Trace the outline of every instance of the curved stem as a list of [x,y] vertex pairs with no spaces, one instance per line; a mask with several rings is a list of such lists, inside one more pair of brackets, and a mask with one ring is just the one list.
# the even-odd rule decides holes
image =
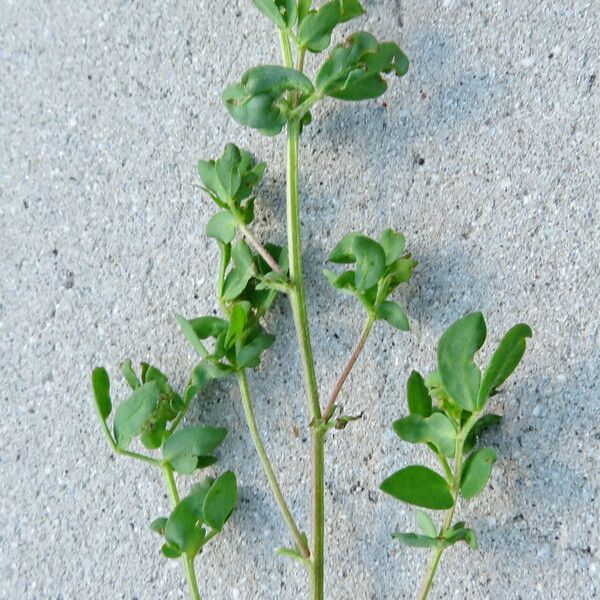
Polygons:
[[366,321],[359,339],[350,357],[336,383],[331,393],[327,404],[322,413],[322,421],[329,421],[335,409],[335,402],[343,386],[363,349],[374,323],[374,316],[370,315]]
[[[194,559],[186,554],[182,554],[182,559],[190,596],[190,600],[201,600],[197,582],[193,560]],[[174,508],[179,504],[180,500],[175,481],[172,468],[168,464],[162,463],[162,469],[173,508]]]
[[264,471],[266,475],[276,502],[289,529],[294,539],[297,548],[304,558],[308,558],[310,555],[309,549],[291,514],[284,497],[269,459],[260,435],[252,406],[250,392],[244,369],[237,372],[237,377],[244,411],[248,427],[255,447]]
[[418,596],[418,600],[426,600],[428,594],[431,588],[433,581],[443,550],[441,547],[434,550],[428,571],[423,581],[421,589]]

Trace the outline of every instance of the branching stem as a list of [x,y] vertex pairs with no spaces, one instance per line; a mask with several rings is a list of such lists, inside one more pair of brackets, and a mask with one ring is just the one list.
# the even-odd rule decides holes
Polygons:
[[322,420],[326,422],[330,419],[335,409],[335,402],[344,384],[363,349],[374,323],[374,316],[370,314],[365,323],[360,337],[350,357],[338,379],[331,393],[327,404],[322,413]]
[[298,550],[304,558],[309,558],[310,552],[308,547],[288,507],[269,459],[260,435],[254,414],[247,378],[244,370],[237,371],[237,378],[241,396],[244,411],[248,427],[257,453],[277,504],[288,527],[293,537]]

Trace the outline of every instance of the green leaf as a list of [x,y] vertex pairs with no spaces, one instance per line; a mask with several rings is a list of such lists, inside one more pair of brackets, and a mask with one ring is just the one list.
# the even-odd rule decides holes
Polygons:
[[202,520],[203,506],[207,494],[214,482],[214,478],[206,477],[199,483],[193,486],[189,495],[182,500],[173,510],[165,526],[165,537],[169,543],[177,549],[191,556],[195,556],[205,537],[205,530],[197,524]]
[[410,547],[425,548],[434,548],[438,544],[438,540],[433,537],[411,533],[396,533],[391,536],[405,545]]
[[494,353],[486,370],[483,375],[477,401],[477,405],[479,409],[483,408],[487,399],[511,374],[516,368],[521,360],[526,348],[526,339],[532,337],[532,332],[530,327],[525,324],[518,324],[509,330],[500,343],[498,348]]
[[333,0],[326,3],[316,11],[311,11],[303,20],[298,29],[298,40],[301,46],[313,52],[320,52],[329,46],[332,32],[336,25],[341,22],[341,9],[339,0]]
[[312,0],[298,0],[298,21],[299,25],[305,18],[311,10]]
[[496,461],[496,454],[492,449],[484,448],[472,453],[466,460],[463,466],[460,489],[462,494],[465,499],[469,499],[479,494],[485,487],[489,479],[493,465]]
[[360,0],[341,0],[340,5],[340,12],[341,22],[345,22],[358,17],[362,16],[366,12],[359,1]]
[[295,0],[252,0],[256,7],[280,29],[288,29],[294,26],[298,17],[297,6]]
[[182,502],[175,507],[168,520],[165,527],[165,537],[171,546],[174,547],[182,553],[192,556],[196,553],[202,542],[204,537],[203,532],[197,525],[198,518],[193,513],[185,502]]
[[353,250],[356,257],[355,280],[356,287],[360,291],[364,291],[376,285],[381,277],[385,267],[385,255],[381,246],[376,242],[365,236],[358,236],[354,239],[353,246]]
[[259,367],[261,355],[265,350],[271,347],[275,340],[274,336],[267,334],[259,334],[250,342],[243,346],[237,354],[236,361],[237,368],[254,368]]
[[128,384],[131,388],[133,390],[140,386],[140,382],[137,376],[132,367],[131,359],[127,359],[121,363],[120,368],[122,373]]
[[190,320],[189,322],[197,336],[203,340],[210,337],[217,338],[222,332],[226,330],[228,326],[228,322],[224,319],[214,316],[205,316]]
[[129,398],[120,404],[116,411],[114,421],[114,428],[115,438],[118,446],[123,449],[127,448],[133,438],[141,433],[149,420],[152,417],[157,406],[160,394],[160,388],[158,382],[154,381],[148,381],[132,392]]
[[179,314],[175,314],[175,319],[181,330],[184,336],[198,354],[202,357],[209,355],[196,332],[191,322],[187,320]]
[[365,32],[359,32],[350,36],[345,44],[337,45],[332,51],[328,59],[323,63],[316,77],[316,87],[321,93],[338,99],[354,101],[364,100],[378,97],[386,91],[388,85],[382,77],[384,73],[394,73],[398,76],[404,75],[408,69],[408,59],[396,44],[392,42],[378,43],[375,37]]
[[476,422],[470,431],[465,441],[463,448],[464,452],[467,453],[471,451],[475,446],[480,432],[501,422],[502,418],[501,416],[493,414],[488,414],[483,416],[478,420]]
[[451,530],[447,532],[444,538],[447,544],[451,545],[461,541],[463,541],[468,544],[470,548],[474,550],[477,549],[477,540],[475,530],[463,527],[458,527],[455,525]]
[[413,272],[418,263],[410,258],[403,258],[395,261],[388,267],[387,271],[389,274],[391,286],[395,287],[410,280]]
[[410,415],[419,415],[423,417],[429,417],[432,412],[432,400],[421,374],[413,370],[407,381],[407,402]]
[[486,327],[484,317],[479,311],[468,315],[458,320],[447,329],[440,339],[437,354],[438,369],[444,388],[452,400],[463,409],[472,412],[477,409],[477,397],[479,389],[481,374],[474,362],[474,355],[483,345],[486,335]]
[[230,243],[234,239],[236,231],[236,222],[231,212],[226,209],[215,214],[208,222],[206,228],[206,232],[207,236],[221,241],[226,244]]
[[240,124],[257,129],[266,135],[275,135],[279,133],[287,121],[287,115],[291,108],[287,96],[287,92],[295,92],[301,102],[314,91],[311,81],[301,72],[290,68],[273,65],[263,65],[246,71],[238,84],[231,84],[225,90],[222,97],[225,105],[232,117]]
[[386,259],[386,265],[391,265],[392,263],[400,258],[405,247],[405,238],[403,234],[394,232],[391,228],[387,228],[379,235],[379,241],[385,253]]
[[220,531],[232,512],[237,502],[237,486],[235,474],[231,471],[227,471],[220,476],[214,483],[206,495],[203,506],[203,516],[205,523],[214,529]]
[[441,413],[437,412],[426,418],[413,414],[398,420],[393,423],[393,428],[397,435],[405,441],[412,443],[433,443],[443,455],[450,457],[454,455],[456,437],[457,435],[455,427],[447,416]]
[[199,457],[209,455],[221,444],[227,433],[227,429],[208,426],[203,427],[190,427],[179,430],[173,433],[165,442],[163,448],[163,458],[167,462],[178,472],[184,474],[190,474],[197,468]]
[[329,255],[328,260],[330,262],[342,264],[347,263],[354,263],[356,260],[356,256],[354,252],[354,241],[362,235],[358,233],[349,233],[344,235]]
[[166,543],[161,547],[162,554],[167,558],[175,559],[181,557],[181,552],[170,544]]
[[440,510],[451,508],[454,502],[447,483],[444,478],[437,473],[426,467],[417,465],[413,465],[402,469],[387,478],[380,486],[381,490],[397,499],[407,503],[429,509]]
[[250,306],[248,302],[239,302],[234,305],[231,312],[229,324],[225,340],[225,347],[230,348],[234,346],[236,342],[241,341],[244,330],[247,322]]
[[282,14],[278,5],[272,0],[252,0],[257,9],[273,22],[278,27],[281,29],[286,29],[286,22]]
[[437,530],[431,518],[427,514],[419,510],[415,510],[415,520],[417,525],[424,535],[433,538],[437,538]]
[[149,526],[151,530],[163,536],[168,519],[165,517],[159,517],[151,522]]
[[232,259],[235,267],[229,272],[225,280],[223,298],[226,301],[232,301],[240,295],[244,291],[254,272],[254,263],[251,251],[246,243],[242,239],[232,247]]
[[145,448],[153,450],[159,448],[162,444],[162,443],[166,429],[166,424],[165,420],[160,420],[154,423],[149,423],[145,430],[141,434],[140,440]]
[[110,397],[110,383],[107,371],[101,367],[93,369],[91,378],[92,382],[92,387],[96,408],[99,416],[102,421],[106,421],[112,410],[112,405]]
[[323,273],[332,287],[345,294],[350,295],[356,295],[357,293],[355,282],[355,275],[354,271],[346,271],[339,275],[327,269],[323,269]]
[[377,311],[377,318],[387,321],[391,325],[402,331],[409,331],[409,324],[408,319],[404,312],[398,303],[391,301],[383,301],[380,305]]

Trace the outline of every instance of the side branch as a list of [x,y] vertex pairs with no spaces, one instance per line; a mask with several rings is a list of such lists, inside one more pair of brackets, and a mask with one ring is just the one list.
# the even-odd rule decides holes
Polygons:
[[338,396],[365,345],[372,328],[374,321],[373,317],[369,316],[364,326],[360,337],[350,357],[338,379],[329,397],[328,402],[323,411],[321,417],[324,422],[328,421],[331,417],[335,409],[335,403]]

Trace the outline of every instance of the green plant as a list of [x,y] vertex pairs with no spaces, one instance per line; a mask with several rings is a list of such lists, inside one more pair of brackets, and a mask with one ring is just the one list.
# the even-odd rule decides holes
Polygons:
[[[415,264],[404,252],[404,237],[388,229],[378,242],[360,234],[345,236],[329,258],[332,262],[354,264],[354,268],[338,276],[326,272],[333,287],[358,298],[368,312],[366,322],[357,346],[323,408],[319,399],[306,306],[302,264],[298,179],[299,141],[302,131],[312,120],[310,109],[325,96],[354,102],[378,97],[388,89],[382,74],[405,75],[409,60],[394,42],[379,42],[369,32],[355,32],[342,44],[336,45],[318,69],[314,82],[303,73],[307,53],[317,54],[329,48],[334,27],[362,15],[365,11],[358,0],[332,0],[313,10],[310,0],[253,0],[256,6],[277,28],[284,65],[260,65],[245,72],[238,83],[230,84],[223,93],[224,104],[236,122],[272,136],[286,129],[287,186],[287,249],[261,243],[251,227],[254,216],[254,191],[264,171],[264,163],[256,164],[248,153],[229,143],[220,159],[199,162],[199,172],[203,187],[220,209],[207,225],[207,234],[217,241],[221,258],[216,291],[225,319],[206,317],[190,320],[178,318],[182,331],[203,359],[221,372],[236,374],[249,430],[275,498],[294,541],[294,548],[279,548],[280,553],[295,558],[307,568],[314,600],[324,598],[324,460],[326,432],[333,427],[340,429],[358,417],[335,415],[337,397],[364,344],[375,320],[382,319],[405,331],[409,324],[400,306],[387,298],[394,288],[409,279]],[[255,420],[246,370],[259,365],[261,353],[273,343],[273,337],[263,330],[260,321],[278,293],[284,293],[290,300],[303,369],[311,435],[311,540],[300,529],[290,511],[269,460]],[[207,338],[215,340],[210,352],[204,344]]]
[[404,545],[432,549],[432,560],[418,596],[422,600],[427,597],[443,551],[448,547],[462,540],[473,549],[477,548],[476,533],[462,522],[451,523],[459,500],[470,500],[484,490],[497,456],[491,448],[476,448],[479,434],[486,428],[498,423],[502,417],[492,414],[481,415],[487,402],[517,367],[525,351],[526,341],[532,334],[529,325],[519,324],[510,329],[499,345],[482,375],[473,358],[483,345],[486,337],[486,325],[482,313],[472,313],[452,324],[441,337],[437,351],[437,369],[424,379],[418,372],[412,371],[407,384],[407,399],[409,415],[394,422],[393,430],[403,441],[425,444],[433,453],[441,465],[443,476],[425,466],[414,465],[403,468],[386,479],[381,485],[382,491],[406,503],[428,509],[446,511],[439,530],[426,512],[416,511],[416,523],[421,533],[398,533],[394,535]]
[[[212,539],[220,532],[234,509],[237,499],[236,477],[232,471],[226,471],[217,478],[207,477],[192,487],[188,496],[180,500],[173,472],[187,475],[214,464],[217,460],[213,453],[226,437],[227,429],[209,426],[182,428],[178,427],[194,397],[214,375],[202,363],[195,368],[182,397],[169,385],[167,377],[156,368],[146,363],[141,363],[141,378],[136,374],[129,359],[121,364],[121,370],[132,391],[128,398],[119,404],[114,415],[112,433],[106,422],[112,411],[109,376],[104,368],[96,368],[92,373],[92,390],[99,419],[110,446],[118,454],[139,460],[162,469],[173,509],[169,516],[157,518],[150,524],[150,528],[165,538],[161,550],[165,558],[182,558],[191,599],[200,600],[194,565],[195,558]],[[133,439],[137,438],[147,450],[161,449],[162,458],[128,450]]]

